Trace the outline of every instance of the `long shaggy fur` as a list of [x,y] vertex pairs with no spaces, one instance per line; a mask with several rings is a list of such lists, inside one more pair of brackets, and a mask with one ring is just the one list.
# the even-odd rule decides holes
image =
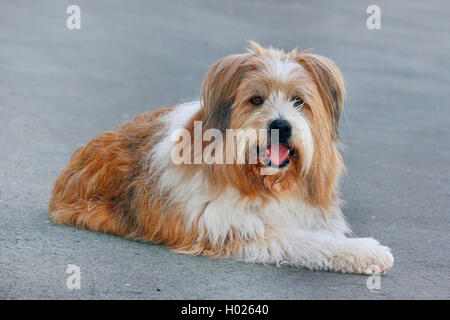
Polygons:
[[[286,53],[280,50],[263,48],[252,42],[248,53],[228,56],[215,63],[207,74],[201,90],[200,100],[142,115],[117,127],[113,131],[101,133],[85,146],[76,150],[56,181],[49,205],[50,219],[57,224],[67,225],[165,245],[178,252],[256,262],[297,265],[317,270],[363,273],[385,272],[392,267],[393,259],[389,248],[382,246],[373,238],[348,238],[350,231],[342,215],[337,190],[338,182],[344,166],[337,148],[339,144],[338,125],[343,106],[344,87],[342,74],[332,61],[320,56],[293,51]],[[256,163],[230,164],[196,162],[198,150],[189,156],[190,163],[175,164],[172,160],[174,147],[189,147],[192,151],[196,138],[201,138],[200,153],[207,151],[208,143],[201,139],[210,128],[224,135],[224,140],[214,139],[215,155],[221,150],[225,154],[235,153],[249,159],[249,150],[268,146],[269,136],[247,143],[244,148],[236,147],[235,138],[230,138],[230,129],[244,131],[265,129],[276,119],[286,120],[293,127],[289,142],[289,164],[285,167],[271,167],[259,159]],[[189,138],[182,141],[173,138],[173,133],[181,128],[189,133]],[[249,102],[256,95],[265,101],[258,107]],[[260,169],[267,169],[270,174],[262,174]],[[196,127],[197,121],[201,121],[202,126]]]

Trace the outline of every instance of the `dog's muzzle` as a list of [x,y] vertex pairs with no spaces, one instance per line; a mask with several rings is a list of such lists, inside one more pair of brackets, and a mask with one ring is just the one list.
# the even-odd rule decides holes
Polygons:
[[278,135],[278,141],[274,142],[283,143],[287,143],[292,133],[292,127],[288,121],[280,119],[277,119],[270,123],[269,127],[269,131],[271,136],[271,140],[273,138],[276,140],[277,136],[273,137],[273,134]]
[[292,127],[288,121],[282,119],[278,119],[273,121],[269,125],[269,141],[266,152],[266,160],[268,166],[273,166],[281,168],[289,164],[289,158],[292,152],[292,149],[288,142],[292,134]]

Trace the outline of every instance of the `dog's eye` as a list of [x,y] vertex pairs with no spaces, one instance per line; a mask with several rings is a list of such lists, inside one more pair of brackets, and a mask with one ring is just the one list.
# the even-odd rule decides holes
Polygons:
[[263,97],[259,96],[255,96],[253,97],[248,101],[252,104],[256,106],[258,106],[262,104],[263,104],[264,100]]
[[293,103],[295,108],[297,109],[301,109],[304,105],[305,103],[301,97],[296,96],[292,98]]

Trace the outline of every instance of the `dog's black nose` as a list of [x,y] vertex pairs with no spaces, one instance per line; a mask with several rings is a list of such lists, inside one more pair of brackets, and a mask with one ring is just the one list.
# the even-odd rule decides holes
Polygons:
[[272,130],[278,130],[279,137],[280,143],[285,143],[290,138],[292,131],[292,127],[289,123],[289,122],[285,120],[278,119],[269,124],[269,130],[272,134]]

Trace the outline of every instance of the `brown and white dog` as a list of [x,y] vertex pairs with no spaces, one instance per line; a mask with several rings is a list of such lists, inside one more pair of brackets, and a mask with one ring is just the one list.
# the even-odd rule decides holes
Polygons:
[[[393,258],[389,249],[371,238],[351,238],[346,236],[350,232],[339,207],[337,185],[344,166],[338,150],[338,124],[343,105],[344,88],[342,75],[333,62],[321,56],[293,51],[286,53],[280,50],[263,48],[252,42],[248,53],[226,56],[212,66],[202,86],[200,100],[138,116],[109,132],[102,132],[85,146],[77,149],[56,181],[49,206],[50,218],[53,222],[165,245],[178,252],[247,261],[302,266],[310,269],[371,274],[386,271],[393,266]],[[236,138],[228,139],[235,129],[247,132],[253,130],[270,130],[236,148]],[[215,150],[208,155],[216,160],[218,154],[243,154],[246,161],[225,163],[201,157],[213,145]],[[251,163],[247,161],[255,149],[258,159]],[[190,136],[173,137],[180,130]],[[173,161],[181,152],[183,161]]]

